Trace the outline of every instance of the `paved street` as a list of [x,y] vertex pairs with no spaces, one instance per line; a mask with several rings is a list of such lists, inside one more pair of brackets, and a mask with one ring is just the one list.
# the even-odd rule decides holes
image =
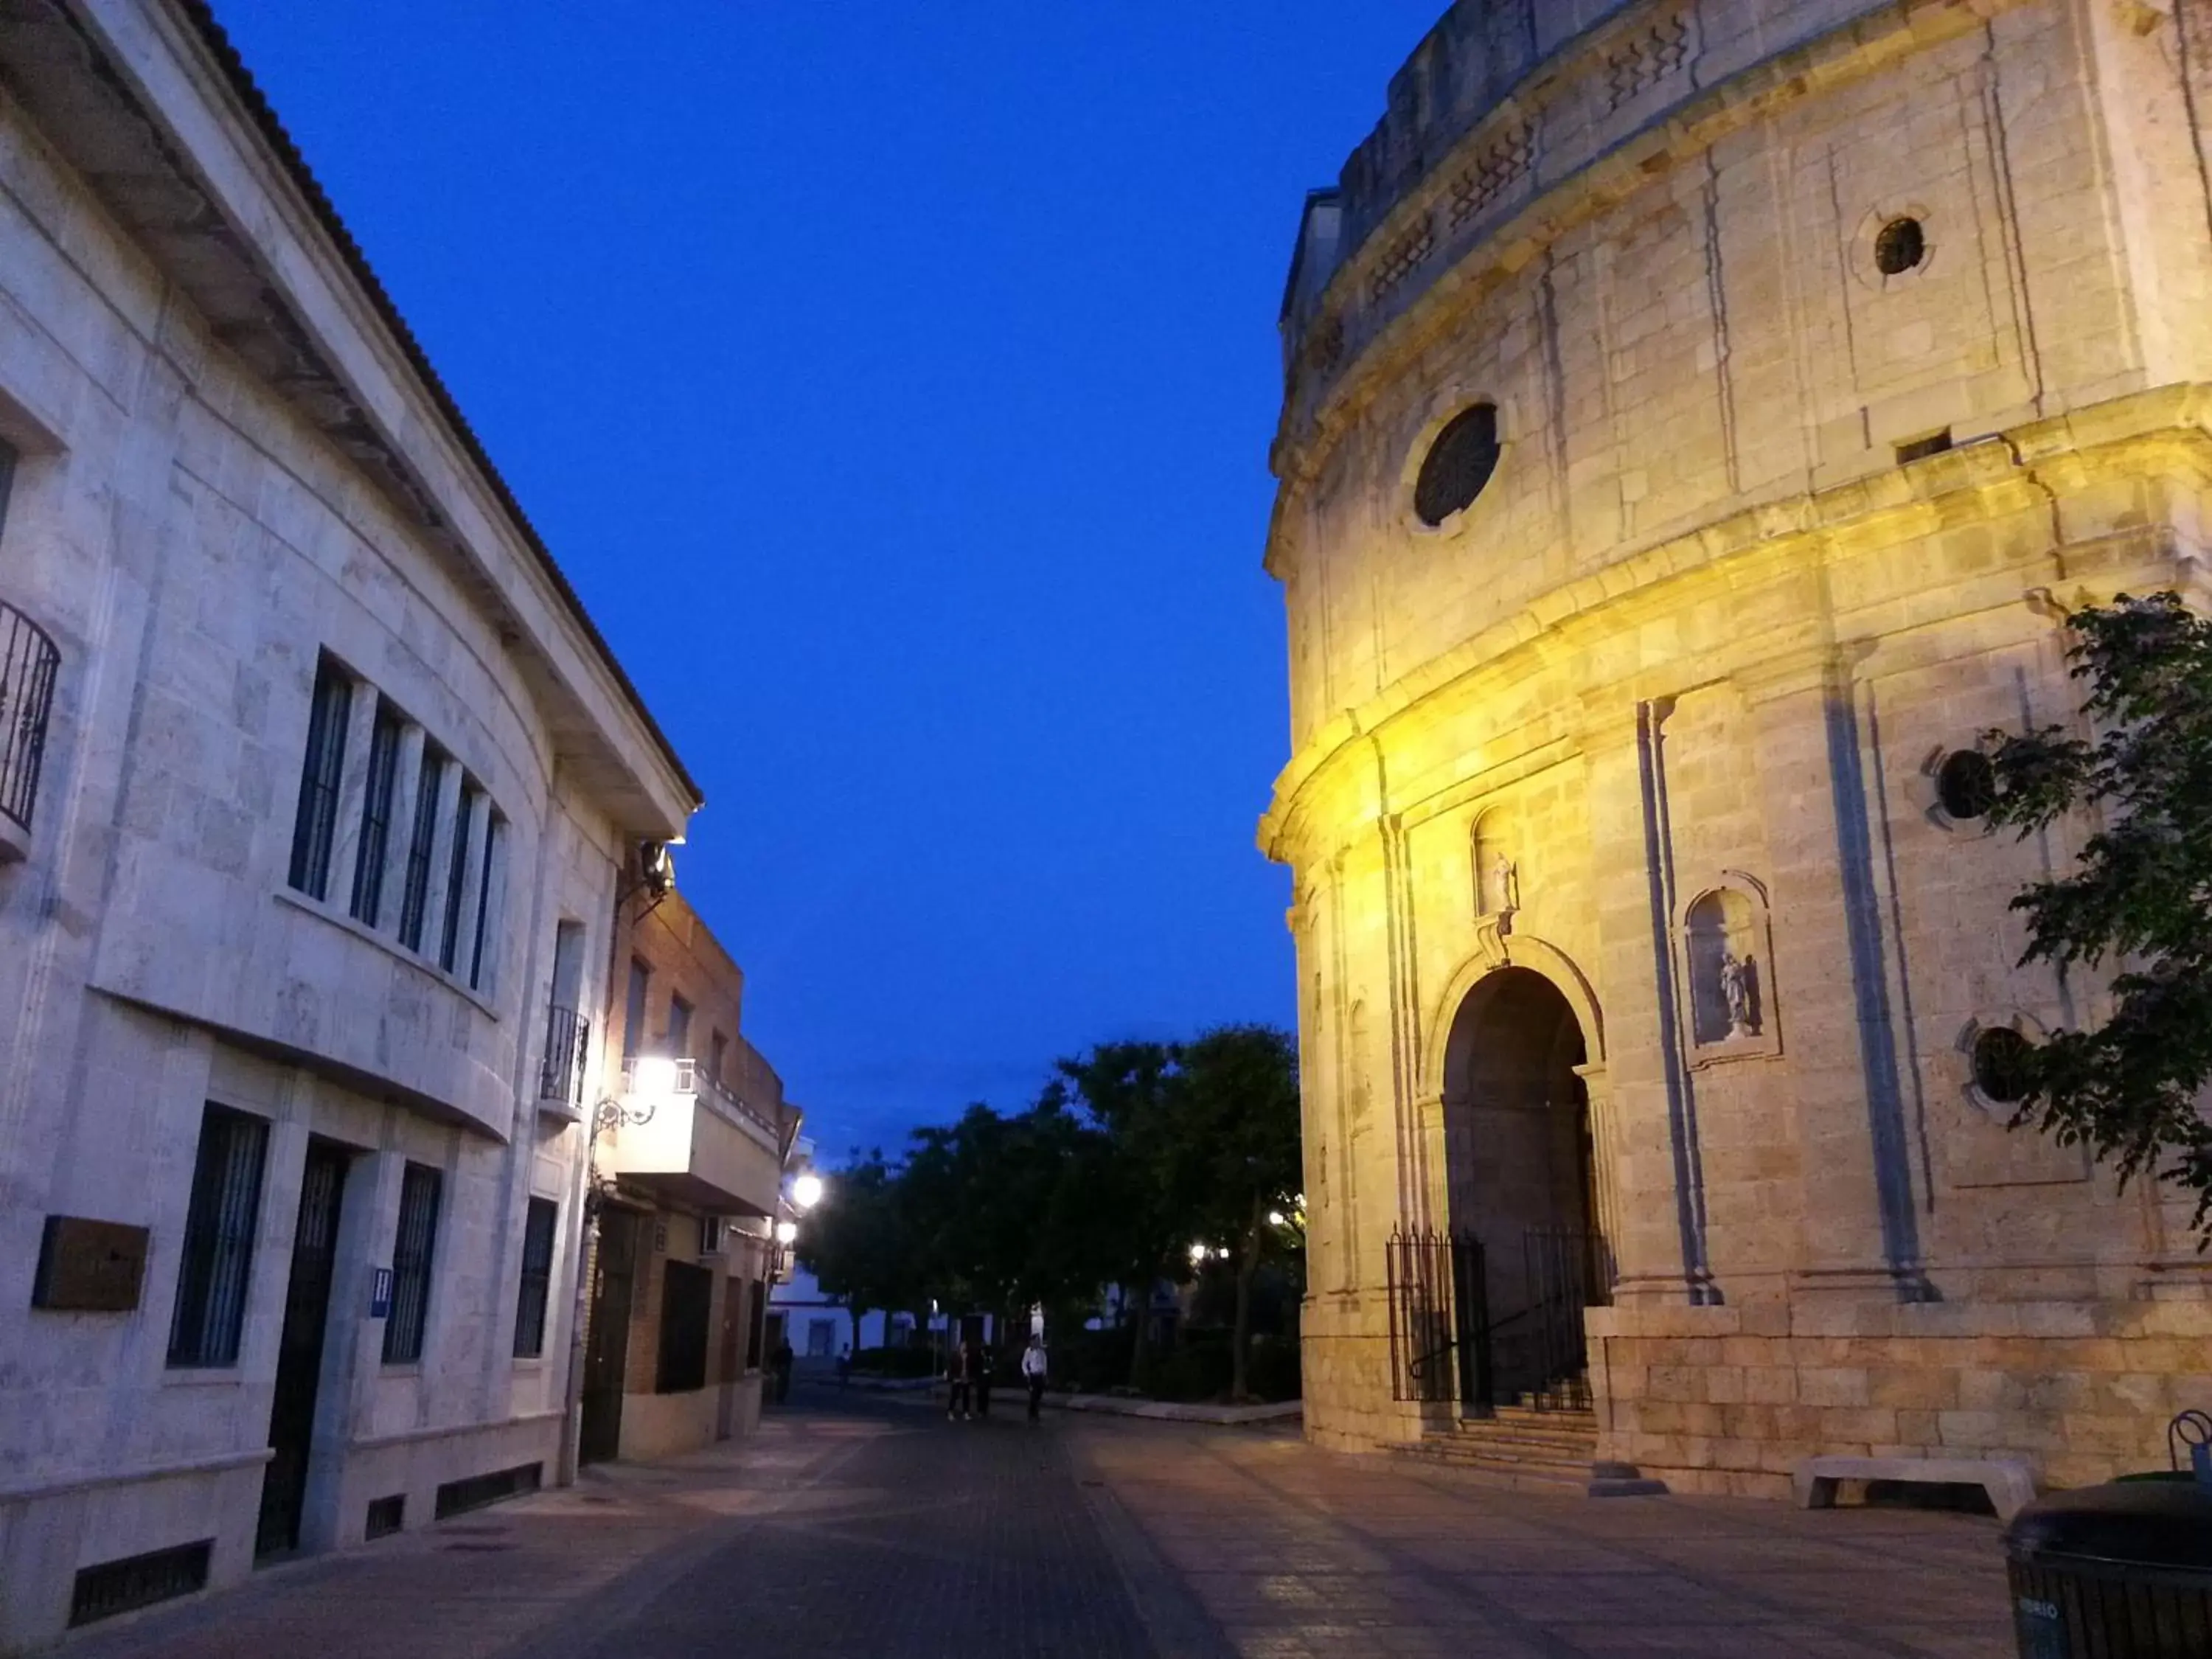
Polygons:
[[1883,1655],[1969,1659],[2011,1654],[1994,1522],[1891,1510],[1805,1514],[1776,1505],[1701,1499],[1580,1500],[1504,1492],[1466,1476],[1318,1453],[1291,1435],[1090,1419],[955,1425],[914,1399],[804,1392],[751,1442],[662,1466],[593,1471],[585,1483],[335,1556],[267,1571],[246,1589],[191,1607],[161,1610],[73,1646],[75,1659],[706,1659],[706,1656],[1021,1656],[1302,1659],[1304,1656]]

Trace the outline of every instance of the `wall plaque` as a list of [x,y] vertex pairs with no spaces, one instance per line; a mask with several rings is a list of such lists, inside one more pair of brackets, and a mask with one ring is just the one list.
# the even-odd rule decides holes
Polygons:
[[149,1235],[145,1227],[67,1216],[50,1215],[46,1218],[32,1300],[33,1307],[44,1310],[120,1312],[137,1308]]

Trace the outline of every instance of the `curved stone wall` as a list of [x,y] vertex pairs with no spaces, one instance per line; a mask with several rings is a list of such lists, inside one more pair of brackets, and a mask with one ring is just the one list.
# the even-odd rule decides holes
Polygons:
[[[1291,637],[1292,748],[1261,842],[1295,870],[1308,1109],[1309,1425],[1324,1437],[1370,1444],[1443,1431],[1437,1406],[1395,1399],[1388,1238],[1401,1229],[1540,1231],[1527,1205],[1482,1195],[1540,1188],[1562,1227],[1595,1219],[1585,1330],[1601,1447],[1686,1485],[1775,1492],[1809,1451],[1886,1449],[2030,1457],[2051,1481],[2092,1478],[2154,1444],[2200,1374],[2176,1336],[2212,1333],[2205,1279],[2178,1211],[2005,1124],[1971,1075],[1978,1041],[2093,1018],[2096,993],[2023,968],[2008,896],[2070,848],[1998,841],[1942,804],[1942,764],[1991,726],[2071,719],[2063,611],[2129,586],[2198,586],[2212,274],[2201,131],[2212,22],[2185,8],[2053,0],[1667,0],[1573,8],[1467,1],[1453,9],[1392,86],[1389,118],[1308,210],[1284,317],[1287,380],[1268,567],[1285,586]],[[1522,1054],[1519,1021],[1476,1019],[1489,975],[1522,969],[1548,980],[1579,1043]],[[1487,1237],[1492,1316],[1542,1300],[1536,1244]],[[1436,454],[1437,440],[1478,404],[1494,407],[1496,453]],[[1507,1133],[1500,1113],[1563,1112],[1582,1135]]]

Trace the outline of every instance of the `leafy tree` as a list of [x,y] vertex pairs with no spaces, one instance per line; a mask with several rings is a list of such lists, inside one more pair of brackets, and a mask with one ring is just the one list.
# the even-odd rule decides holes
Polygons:
[[1273,1218],[1293,1211],[1300,1177],[1300,1102],[1295,1044],[1288,1033],[1264,1025],[1233,1025],[1212,1030],[1182,1048],[1166,1091],[1175,1139],[1170,1156],[1176,1175],[1173,1191],[1193,1195],[1200,1239],[1227,1237],[1236,1274],[1231,1394],[1239,1400],[1248,1395],[1253,1282],[1264,1260],[1281,1248],[1287,1229]]
[[2166,592],[2083,610],[2072,617],[2071,675],[2089,687],[2083,706],[2095,735],[2089,739],[2056,725],[2024,735],[1988,734],[1998,789],[1992,819],[2027,836],[2085,807],[2102,817],[2073,873],[2032,884],[2012,901],[2029,923],[2026,960],[2114,968],[2112,1014],[2097,1029],[2061,1031],[2017,1057],[2022,1097],[2014,1126],[2034,1122],[2063,1144],[2085,1144],[2125,1182],[2146,1173],[2193,1193],[2200,1249],[2212,1241],[2212,1127],[2199,1103],[2212,1077],[2212,624]]
[[825,1293],[843,1301],[853,1313],[856,1344],[860,1325],[870,1310],[905,1306],[919,1284],[899,1201],[898,1172],[887,1165],[879,1149],[863,1158],[857,1155],[827,1183],[823,1200],[802,1227],[796,1257],[814,1275]]

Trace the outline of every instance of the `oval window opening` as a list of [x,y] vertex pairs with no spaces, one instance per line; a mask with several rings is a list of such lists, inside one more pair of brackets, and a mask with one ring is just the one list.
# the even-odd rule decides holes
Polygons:
[[1903,217],[1890,222],[1878,234],[1874,252],[1878,270],[1885,276],[1897,276],[1921,265],[1926,255],[1926,239],[1922,223],[1915,218]]
[[2009,1105],[2020,1103],[2028,1093],[2027,1071],[2032,1045],[2020,1032],[2006,1026],[1984,1030],[1975,1037],[1972,1055],[1972,1075],[1976,1089],[1988,1100],[1997,1104]]
[[1490,481],[1500,457],[1496,407],[1485,402],[1468,408],[1447,424],[1434,442],[1422,465],[1415,486],[1414,501],[1416,514],[1424,525],[1433,529],[1472,505]]
[[1946,816],[1957,822],[1970,822],[1985,816],[1996,805],[1997,787],[1994,767],[1987,757],[1975,750],[1958,750],[1947,757],[1936,775],[1938,801]]

